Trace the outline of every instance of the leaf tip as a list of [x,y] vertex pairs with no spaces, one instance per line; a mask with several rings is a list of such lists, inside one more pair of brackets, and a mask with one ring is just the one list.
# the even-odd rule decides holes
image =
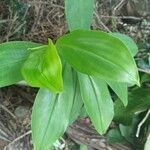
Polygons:
[[106,133],[107,129],[108,128],[104,129],[103,129],[100,131],[99,132],[100,135],[104,135]]
[[136,84],[138,87],[142,87],[141,86],[139,78],[136,82]]
[[49,37],[48,39],[48,44],[50,47],[53,43],[51,39]]
[[124,107],[126,107],[128,105],[128,101],[124,102],[123,103]]

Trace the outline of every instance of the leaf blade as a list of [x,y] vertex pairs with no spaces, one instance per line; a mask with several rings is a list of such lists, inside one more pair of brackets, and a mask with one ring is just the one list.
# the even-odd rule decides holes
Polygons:
[[106,84],[105,82],[96,78],[90,77],[86,75],[82,74],[79,74],[79,78],[81,93],[84,104],[87,111],[96,129],[100,134],[104,134],[105,133],[113,118],[114,112],[113,107],[113,103]]
[[127,35],[115,32],[113,33],[109,33],[112,35],[118,38],[125,44],[132,56],[135,56],[136,55],[138,51],[138,47],[137,46],[131,37],[127,36]]
[[[130,53],[126,47],[119,39],[114,37],[107,33],[98,31],[78,30],[76,30],[62,37],[57,41],[56,45],[59,50],[59,51],[67,62],[74,68],[80,72],[90,75],[98,76],[102,79],[107,80],[111,80],[119,82],[127,82],[137,84],[139,85],[139,78],[137,68],[135,64],[135,62]],[[118,59],[115,59],[117,55]],[[128,60],[128,63],[126,63],[126,60]],[[85,63],[87,66],[89,67],[85,67]],[[111,70],[111,75],[109,71],[109,70]]]
[[34,87],[48,88],[50,90],[54,92],[58,92],[62,91],[63,87],[62,72],[62,67],[60,59],[57,53],[56,47],[54,45],[50,39],[48,41],[48,45],[43,46],[32,49],[31,50],[32,52],[24,64],[22,68],[22,72],[23,76],[29,85],[33,86]]
[[124,105],[125,106],[127,106],[128,102],[128,95],[127,84],[126,83],[122,83],[118,82],[107,81],[108,84],[111,88],[117,95]]
[[94,5],[94,0],[86,0],[86,4],[84,0],[65,0],[65,11],[67,22],[69,26],[70,31],[72,31],[78,29],[89,29],[92,22],[92,17]]
[[[118,96],[123,103],[125,107],[126,106],[128,102],[127,84],[126,83],[114,82],[116,83],[112,82],[107,82],[112,89]],[[124,43],[128,50],[131,54],[134,57],[138,51],[138,48],[134,41],[128,36],[127,35],[115,32],[116,33],[109,33],[112,35],[118,38]]]
[[72,85],[73,83],[72,71],[70,67],[66,65],[64,72],[64,91],[59,94],[53,94],[49,92],[49,91],[45,89],[41,89],[37,95],[35,103],[33,107],[32,118],[32,122],[31,126],[32,130],[33,142],[37,150],[41,150],[45,149],[49,147],[59,138],[63,135],[69,123],[71,110],[74,100],[74,89]]
[[148,89],[141,88],[137,89],[131,92],[131,94],[129,96],[128,104],[125,108],[123,105],[119,100],[116,100],[114,107],[115,109],[115,115],[114,120],[119,123],[121,123],[125,125],[131,125],[132,121],[132,119],[135,113],[139,111],[139,112],[150,108],[150,100],[149,102],[150,96],[149,89]]
[[12,42],[8,42],[0,44],[0,79],[0,87],[2,87],[10,85],[20,81],[24,79],[23,78],[21,72],[21,68],[23,64],[29,55],[29,52],[26,50],[29,48],[37,47],[38,46],[42,44],[40,44],[31,42],[21,41],[10,41]]
[[77,72],[76,72],[72,69],[74,81],[73,87],[74,85],[74,100],[70,116],[70,124],[71,124],[77,119],[80,114],[81,110],[83,106],[83,101],[81,95],[80,89],[79,82],[77,74]]

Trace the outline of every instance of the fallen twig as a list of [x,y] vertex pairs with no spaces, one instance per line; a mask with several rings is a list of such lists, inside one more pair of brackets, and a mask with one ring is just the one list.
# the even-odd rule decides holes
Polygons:
[[0,107],[8,113],[15,119],[17,119],[17,117],[4,106],[5,105],[0,104]]
[[29,130],[29,131],[20,136],[15,139],[10,143],[6,146],[5,146],[4,150],[6,150],[8,146],[9,147],[10,146],[21,139],[30,134],[31,134],[31,130]]

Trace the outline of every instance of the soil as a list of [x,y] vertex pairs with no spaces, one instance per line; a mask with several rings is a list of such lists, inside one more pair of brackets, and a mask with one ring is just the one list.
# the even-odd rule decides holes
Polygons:
[[1,142],[1,147],[0,149],[3,149],[5,145],[9,147],[9,149],[14,149],[12,148],[17,147],[16,150],[18,149],[19,150],[21,149],[20,146],[23,147],[23,150],[29,150],[33,147],[30,146],[32,146],[30,142],[31,137],[30,134],[20,139],[15,142],[14,140],[30,130],[30,122],[31,110],[34,100],[36,92],[37,94],[37,89],[35,89],[23,86],[17,85],[16,86],[12,86],[3,88],[0,90],[0,119],[1,117],[0,124],[0,134],[3,140]]

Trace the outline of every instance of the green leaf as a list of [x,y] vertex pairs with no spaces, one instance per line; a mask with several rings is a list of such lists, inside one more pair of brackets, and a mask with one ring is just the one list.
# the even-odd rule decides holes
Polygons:
[[125,139],[124,138],[121,134],[118,128],[114,128],[114,129],[109,130],[108,134],[107,132],[108,143],[111,143],[109,144],[114,143],[125,143]]
[[133,130],[133,126],[125,126],[121,124],[119,124],[119,127],[121,134],[128,142],[133,143],[133,133],[134,135]]
[[125,107],[127,105],[128,101],[128,92],[126,83],[122,83],[109,81],[107,82],[108,84],[117,95],[123,103]]
[[[127,95],[128,97],[127,85],[126,83],[114,82],[107,82],[112,89],[118,96],[123,103],[125,107],[126,106],[128,102],[128,100]],[[137,46],[133,40],[133,39],[128,36],[124,34],[118,33],[109,33],[112,35],[118,38],[124,43],[128,50],[131,54],[134,57],[138,51],[138,47]]]
[[72,124],[78,117],[79,116],[83,106],[83,101],[81,95],[79,83],[77,75],[77,73],[72,69],[73,70],[73,74],[74,80],[73,79],[74,83],[73,85],[74,87],[74,101],[71,112],[70,117],[70,124]]
[[87,111],[86,110],[84,106],[83,106],[80,111],[80,115],[79,116],[80,118],[84,118],[88,117]]
[[115,115],[114,120],[125,125],[131,125],[132,121],[132,119],[135,113],[138,112],[145,110],[150,108],[150,91],[149,89],[139,88],[133,91],[132,92],[129,96],[129,99],[127,107],[124,107],[122,103],[118,100],[116,101],[114,107],[115,105]]
[[90,26],[92,22],[93,11],[94,5],[94,0],[86,0],[86,3],[85,0],[65,0],[65,12],[67,20],[68,26],[69,24],[69,28],[72,32],[72,30],[81,29],[89,29]]
[[143,74],[141,78],[141,81],[142,83],[146,82],[150,82],[150,74]]
[[[78,99],[77,97],[74,102],[73,106],[70,117],[70,124],[72,124],[75,120],[76,122],[76,120],[80,115],[80,113],[82,108],[83,102],[81,98]],[[75,94],[79,96],[79,92],[78,94]]]
[[69,34],[65,35],[58,39],[56,45],[59,51],[64,58],[72,67],[76,69],[76,70],[89,75],[99,76],[101,79],[114,81],[123,82],[133,83],[139,85],[139,77],[137,69],[135,62],[130,53],[124,44],[117,38],[107,33],[98,31],[81,30],[77,30],[75,31],[74,31]]
[[24,79],[23,78],[21,74],[21,68],[23,64],[29,55],[31,53],[26,49],[36,47],[42,44],[37,44],[37,43],[22,41],[11,41],[13,42],[8,42],[0,44],[0,79],[0,87],[2,87],[10,85],[20,81]]
[[125,45],[128,49],[132,56],[135,56],[137,54],[138,50],[138,48],[136,44],[131,37],[128,36],[124,34],[118,33],[109,33],[112,35],[120,39]]
[[33,107],[32,118],[32,122],[31,126],[32,130],[33,142],[36,150],[45,150],[50,147],[51,147],[54,142],[63,135],[69,123],[71,110],[74,102],[74,93],[75,89],[72,85],[74,84],[72,73],[72,69],[68,65],[64,67],[63,80],[64,78],[64,91],[59,94],[53,94],[49,92],[49,90],[44,89],[40,89],[38,93]]
[[148,108],[150,108],[150,90],[149,88],[145,89],[147,88],[139,88],[133,91],[132,92],[129,96],[130,100],[128,105],[127,105],[126,109],[131,112],[136,112],[144,110]]
[[128,113],[125,107],[122,102],[118,99],[117,99],[114,106],[115,110],[115,114],[114,118],[115,122],[124,124],[125,125],[131,125],[133,117],[133,113],[129,112]]
[[144,149],[145,150],[150,150],[150,133],[149,135],[146,142]]
[[106,84],[105,82],[97,78],[91,77],[80,73],[78,74],[80,85],[81,93],[84,103],[86,109],[92,121],[92,122],[96,129],[100,134],[104,134],[109,126],[113,118],[114,112],[113,107],[113,103]]
[[[118,96],[123,103],[125,107],[126,106],[128,102],[128,98],[127,95],[128,97],[127,85],[126,83],[114,82],[109,82],[111,81],[107,82],[112,89]],[[124,43],[128,50],[131,54],[134,57],[138,51],[138,48],[136,44],[133,40],[133,39],[128,36],[124,34],[118,33],[109,33],[112,35],[118,38]]]
[[80,148],[80,150],[87,150],[87,146],[85,145],[81,145]]
[[30,86],[36,87],[47,88],[52,91],[54,92],[58,92],[62,91],[63,87],[62,72],[62,68],[60,59],[57,53],[56,47],[54,45],[50,39],[48,41],[48,45],[43,46],[39,47],[30,50],[28,51],[32,51],[32,52],[24,64],[22,68],[22,73],[24,78]]

